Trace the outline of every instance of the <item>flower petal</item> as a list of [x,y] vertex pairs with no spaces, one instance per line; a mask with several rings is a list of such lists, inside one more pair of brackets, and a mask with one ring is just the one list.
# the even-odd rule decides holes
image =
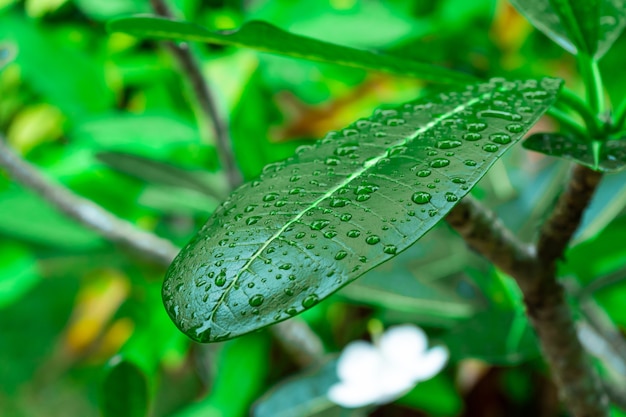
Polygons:
[[421,357],[425,351],[427,346],[427,338],[425,332],[419,327],[412,325],[402,325],[389,328],[382,336],[379,343],[380,349],[385,359],[392,363],[400,363],[404,365],[406,361]]
[[331,401],[343,407],[350,408],[355,408],[365,406],[376,402],[380,396],[378,388],[373,380],[374,383],[369,384],[347,383],[340,382],[331,386],[328,391],[327,395]]
[[449,353],[446,347],[440,346],[432,348],[422,355],[420,360],[407,363],[406,366],[410,369],[415,382],[427,380],[433,377],[443,369],[449,357]]
[[376,381],[379,373],[383,365],[383,360],[379,350],[375,348],[372,344],[362,341],[355,341],[347,345],[342,352],[337,364],[337,374],[341,381],[355,381],[360,382],[364,380]]

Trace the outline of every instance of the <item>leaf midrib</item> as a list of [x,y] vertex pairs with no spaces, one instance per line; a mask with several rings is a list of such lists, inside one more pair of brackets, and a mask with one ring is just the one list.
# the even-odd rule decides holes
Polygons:
[[208,321],[212,321],[216,313],[232,289],[236,284],[244,271],[248,270],[251,265],[270,244],[280,237],[285,230],[298,221],[311,209],[316,207],[324,200],[330,197],[340,189],[344,187],[363,174],[381,160],[389,155],[392,150],[399,147],[407,145],[422,133],[426,132],[440,123],[445,120],[481,101],[494,93],[494,91],[490,91],[468,101],[441,115],[417,130],[409,136],[400,140],[394,144],[387,147],[384,153],[376,157],[369,160],[367,164],[363,164],[360,169],[352,174],[344,180],[340,182],[314,201],[305,209],[292,219],[287,222],[262,245],[248,260],[242,267],[229,285],[225,288],[220,297],[211,311]]

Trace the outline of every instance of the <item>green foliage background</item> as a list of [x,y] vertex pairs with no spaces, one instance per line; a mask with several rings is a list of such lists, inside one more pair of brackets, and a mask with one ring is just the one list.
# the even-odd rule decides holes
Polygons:
[[[243,416],[267,389],[295,373],[296,367],[265,331],[222,344],[202,346],[193,343],[173,326],[162,305],[160,291],[164,271],[63,217],[39,198],[0,175],[0,416],[73,416],[120,415],[106,405],[126,401],[128,415],[176,416]],[[48,175],[127,220],[183,246],[228,193],[208,125],[171,56],[154,41],[142,41],[120,33],[107,33],[105,23],[113,17],[150,11],[148,2],[136,0],[0,0],[0,43],[16,49],[15,61],[0,64],[0,128],[12,146]],[[447,343],[453,359],[445,372],[417,388],[384,412],[442,416],[481,415],[473,395],[509,415],[535,415],[538,391],[547,392],[556,411],[554,392],[542,372],[535,341],[522,314],[520,297],[507,280],[471,252],[444,226],[438,226],[416,245],[302,315],[332,353],[366,332],[367,323],[375,319],[386,326],[410,321],[426,328],[434,340]],[[336,0],[211,1],[179,0],[171,2],[180,17],[212,30],[234,28],[251,19],[264,20],[286,30],[342,45],[383,50],[403,57],[435,63],[479,77],[533,78],[548,75],[563,77],[572,90],[582,90],[573,58],[531,27],[509,4],[492,0],[404,0],[378,1]],[[237,162],[247,180],[256,177],[266,164],[286,158],[298,147],[369,114],[378,106],[391,106],[417,98],[436,87],[414,79],[270,55],[233,47],[191,45],[229,123]],[[617,326],[626,329],[625,236],[626,178],[623,173],[605,178],[568,258],[571,264],[561,273],[574,287],[596,283],[591,297]],[[552,203],[568,164],[517,148],[504,157],[472,192],[495,209],[522,238],[532,238],[536,223]],[[626,78],[622,77],[626,43],[623,35],[601,62],[606,88],[616,104],[626,94]],[[460,374],[473,369],[474,384],[454,384]],[[555,122],[545,117],[537,126],[537,131],[554,131]],[[486,395],[477,388],[491,387]]]

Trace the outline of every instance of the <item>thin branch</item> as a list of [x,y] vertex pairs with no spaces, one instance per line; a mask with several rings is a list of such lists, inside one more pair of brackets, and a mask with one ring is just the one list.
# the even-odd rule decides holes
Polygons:
[[565,250],[579,225],[585,210],[589,204],[602,177],[601,173],[592,170],[582,165],[575,165],[572,171],[571,177],[565,190],[559,199],[550,217],[543,225],[537,245],[537,253],[542,262],[548,265],[562,257]]
[[180,250],[170,242],[151,233],[139,229],[131,223],[116,216],[90,200],[78,195],[61,185],[43,176],[38,169],[25,161],[6,145],[4,137],[0,134],[0,167],[4,168],[10,177],[24,186],[34,191],[60,211],[81,224],[95,231],[108,240],[131,248],[145,257],[167,267]]
[[575,325],[561,285],[556,279],[556,270],[554,262],[547,264],[540,259],[532,248],[518,241],[514,236],[497,218],[495,214],[470,197],[465,197],[448,215],[446,220],[466,241],[470,246],[515,279],[523,293],[528,317],[535,330],[561,396],[565,404],[576,417],[608,417],[608,402],[600,384],[599,379],[577,336]]
[[[176,44],[172,42],[165,42],[165,46],[175,58],[180,66],[181,70],[185,75],[191,85],[194,95],[208,122],[212,124],[213,131],[216,141],[217,150],[222,166],[225,171],[230,188],[234,189],[242,183],[242,177],[236,163],[232,149],[228,126],[225,118],[220,113],[213,94],[188,46],[184,44]],[[172,19],[173,15],[163,0],[151,0],[152,7],[156,14],[165,18]]]
[[[4,137],[0,133],[0,165],[10,177],[25,187],[35,192],[61,212],[96,232],[108,240],[125,246],[147,258],[167,267],[178,253],[180,249],[167,240],[159,237],[149,232],[138,229],[135,225],[118,217],[97,204],[75,193],[62,185],[47,178],[35,167],[24,160],[6,145]],[[319,361],[324,352],[319,338],[302,319],[293,318],[288,321],[279,323],[269,328],[288,353],[294,354],[294,359],[302,366],[311,365]]]

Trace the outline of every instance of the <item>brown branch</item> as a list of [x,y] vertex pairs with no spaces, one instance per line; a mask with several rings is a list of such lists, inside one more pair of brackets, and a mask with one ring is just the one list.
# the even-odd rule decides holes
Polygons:
[[550,217],[543,225],[537,245],[537,252],[539,257],[544,264],[549,265],[562,257],[571,239],[579,225],[585,210],[589,204],[603,175],[582,165],[575,165],[572,171],[571,177],[565,190],[559,199]]
[[[226,175],[230,188],[233,189],[240,185],[243,179],[237,166],[232,149],[228,126],[225,118],[220,113],[213,94],[188,46],[184,44],[178,44],[171,42],[165,42],[165,46],[175,58],[191,86],[194,95],[207,121],[211,123],[216,142],[217,152]],[[165,18],[172,19],[173,15],[163,0],[151,0],[152,7],[156,14]]]
[[497,218],[495,214],[470,197],[465,197],[448,215],[446,220],[466,241],[469,245],[502,270],[515,279],[523,293],[528,317],[535,330],[561,396],[565,404],[576,417],[608,417],[608,402],[597,375],[577,336],[575,325],[561,285],[556,279],[556,271],[554,262],[547,264],[537,257],[532,247],[522,244],[513,235]]

